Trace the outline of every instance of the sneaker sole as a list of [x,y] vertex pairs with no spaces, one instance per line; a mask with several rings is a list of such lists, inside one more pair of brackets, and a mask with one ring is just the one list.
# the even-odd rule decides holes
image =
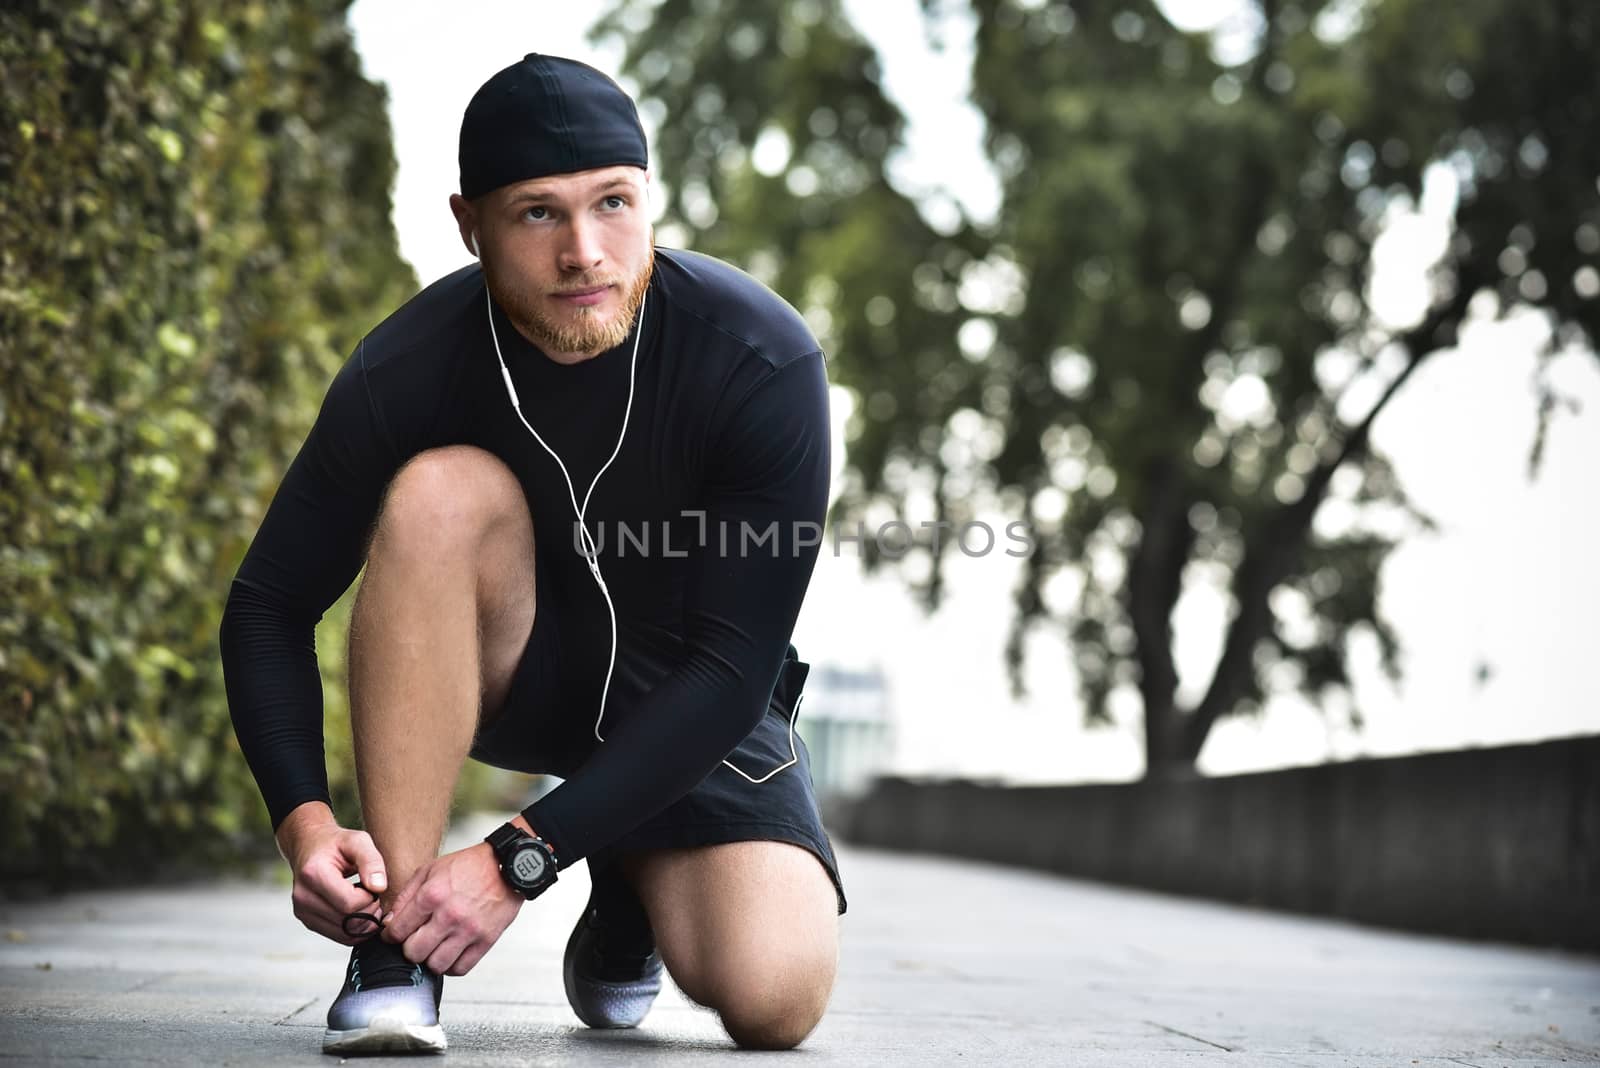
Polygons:
[[325,1030],[323,1052],[329,1054],[427,1053],[444,1053],[448,1046],[442,1026],[408,1024],[377,1017],[365,1028],[346,1030]]

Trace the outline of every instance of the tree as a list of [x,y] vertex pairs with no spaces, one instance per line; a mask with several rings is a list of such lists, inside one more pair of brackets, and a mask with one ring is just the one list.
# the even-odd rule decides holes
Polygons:
[[[1029,520],[1038,535],[1018,589],[1008,657],[1019,688],[1024,634],[1040,625],[1062,630],[1091,720],[1106,718],[1114,689],[1137,689],[1150,774],[1188,771],[1220,717],[1251,712],[1271,690],[1298,690],[1326,709],[1349,687],[1350,637],[1376,633],[1387,670],[1398,672],[1398,640],[1378,611],[1377,574],[1398,533],[1369,519],[1388,512],[1426,526],[1371,440],[1372,422],[1424,361],[1447,355],[1468,319],[1536,306],[1549,324],[1547,350],[1591,345],[1600,322],[1600,137],[1600,12],[1583,0],[1471,0],[1442,9],[1413,0],[1257,0],[1257,37],[1247,56],[1222,64],[1206,38],[1179,32],[1149,0],[923,0],[928,27],[961,15],[975,25],[973,100],[987,123],[986,150],[1004,194],[993,224],[945,223],[889,178],[904,119],[880,89],[876,59],[834,0],[786,4],[777,19],[727,0],[621,1],[596,30],[626,41],[625,71],[664,120],[656,144],[671,220],[691,245],[744,264],[808,314],[830,352],[834,378],[859,398],[848,432],[850,466],[834,522],[891,514],[909,521],[964,522],[992,501]],[[1431,268],[1429,299],[1401,322],[1385,316],[1373,291],[1375,245],[1388,219],[1416,204],[1427,180],[1457,190],[1451,237]],[[1172,613],[1186,590],[1204,584],[1224,592],[1232,610],[1213,674],[1198,693],[1181,694],[1173,653]],[[949,541],[925,538],[914,588],[936,608]]]

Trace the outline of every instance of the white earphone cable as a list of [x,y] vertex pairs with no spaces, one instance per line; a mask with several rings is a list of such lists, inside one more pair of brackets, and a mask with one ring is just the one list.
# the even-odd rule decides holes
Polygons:
[[[587,529],[586,512],[593,492],[600,478],[619,454],[624,440],[633,402],[638,351],[643,332],[647,293],[641,298],[630,362],[628,397],[621,431],[612,453],[593,478],[580,507],[570,475],[559,456],[531,425],[523,413],[508,367],[503,356],[493,315],[493,302],[486,285],[486,305],[491,335],[508,397],[519,420],[557,464],[567,485],[570,501],[577,517],[580,547],[589,570],[605,600],[610,620],[611,648],[599,708],[593,731],[597,741],[605,742],[601,729],[615,664],[618,641],[616,612],[598,562],[598,545]],[[788,760],[759,778],[753,777],[726,759],[721,763],[753,784],[761,784],[798,762],[795,739],[796,722],[803,694],[795,702],[788,725],[790,756]]]

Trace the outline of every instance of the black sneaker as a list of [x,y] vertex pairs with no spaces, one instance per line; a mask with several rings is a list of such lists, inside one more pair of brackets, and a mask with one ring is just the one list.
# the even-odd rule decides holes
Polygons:
[[663,967],[649,923],[642,906],[619,874],[603,870],[593,874],[594,884],[590,900],[569,938],[564,957],[563,978],[569,1003],[580,1020],[591,1028],[635,1028],[646,1016],[661,988]]
[[446,1050],[446,1039],[438,1017],[443,977],[405,958],[402,948],[375,935],[353,947],[343,987],[329,1010],[322,1052],[332,1054],[405,1053],[438,1053]]

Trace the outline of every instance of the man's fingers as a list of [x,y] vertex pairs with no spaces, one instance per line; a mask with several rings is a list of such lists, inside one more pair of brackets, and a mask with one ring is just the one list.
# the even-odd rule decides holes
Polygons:
[[480,941],[472,944],[463,951],[447,974],[454,976],[462,976],[467,974],[483,957],[493,944]]
[[374,903],[372,893],[352,885],[331,858],[313,860],[300,872],[300,877],[311,891],[333,912],[345,913],[363,910]]
[[382,912],[381,903],[376,900],[363,909],[339,915],[338,922],[344,936],[341,940],[349,944],[364,940],[380,933],[382,925],[380,917]]
[[416,904],[397,903],[396,907],[384,917],[384,934],[387,939],[397,944],[405,942],[430,920],[430,915],[423,912]]
[[417,892],[426,879],[429,869],[425,867],[415,873],[395,898],[390,913],[384,918],[386,938],[396,943],[404,942],[417,928],[427,921],[430,915],[416,903]]
[[299,919],[308,929],[337,943],[344,945],[352,945],[361,938],[351,936],[344,928],[342,915],[337,917],[325,910],[299,912]]
[[336,943],[343,945],[354,945],[357,940],[345,932],[342,925],[325,920],[319,920],[314,922],[307,922],[306,926],[310,929]]
[[351,831],[344,836],[341,845],[345,859],[360,877],[364,888],[380,894],[387,890],[387,876],[384,861],[369,834],[363,831]]
[[[322,898],[310,886],[300,886],[293,892],[294,914],[308,927],[342,944],[351,944],[375,932],[378,928],[379,902],[370,899],[359,909],[347,911],[334,906]],[[370,922],[352,922],[347,930],[345,921],[350,912],[370,917]]]
[[413,962],[420,963],[429,960],[445,941],[441,925],[429,923],[423,925],[403,940],[404,955]]
[[[381,855],[367,832],[336,830],[307,842],[307,848],[295,862],[292,898],[294,914],[309,929],[340,944],[351,945],[368,937],[377,930],[381,908],[374,896],[386,888],[387,872]],[[346,917],[358,913],[370,917],[371,923],[352,922],[347,928]],[[353,885],[351,875],[359,875],[362,886]]]
[[465,934],[457,933],[444,940],[426,959],[426,966],[436,973],[441,975],[453,973],[458,960],[469,946],[469,938]]

